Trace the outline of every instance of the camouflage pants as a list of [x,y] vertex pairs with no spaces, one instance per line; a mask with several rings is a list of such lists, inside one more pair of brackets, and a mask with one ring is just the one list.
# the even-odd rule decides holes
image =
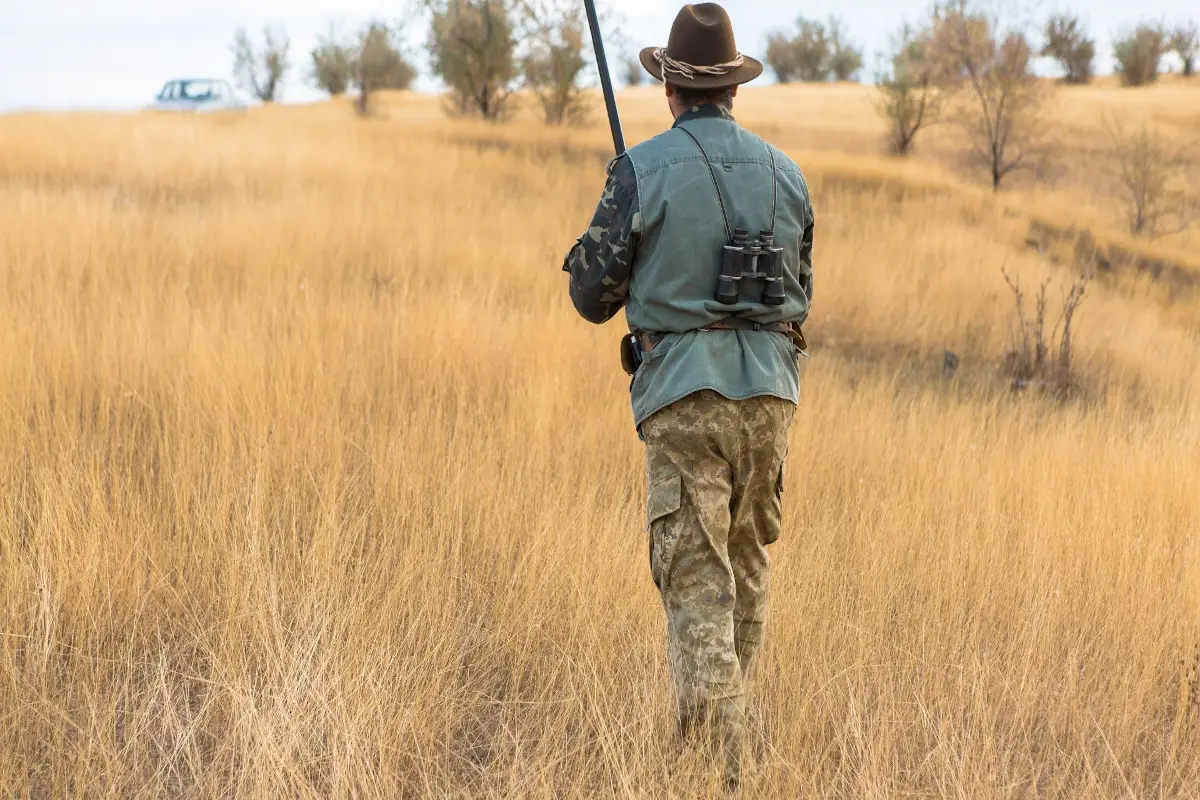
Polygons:
[[734,401],[707,390],[691,395],[646,419],[640,429],[646,444],[648,487],[647,517],[652,577],[662,596],[667,619],[668,658],[677,699],[677,717],[681,734],[709,736],[723,752],[727,782],[738,783],[744,742],[747,695],[766,620],[771,566],[766,548],[780,536],[783,469],[795,405],[771,396]]

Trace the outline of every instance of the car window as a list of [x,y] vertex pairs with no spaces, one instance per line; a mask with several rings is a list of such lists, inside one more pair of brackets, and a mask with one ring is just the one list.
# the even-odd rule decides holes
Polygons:
[[158,100],[167,101],[177,99],[178,93],[178,83],[173,81],[164,85],[158,96]]

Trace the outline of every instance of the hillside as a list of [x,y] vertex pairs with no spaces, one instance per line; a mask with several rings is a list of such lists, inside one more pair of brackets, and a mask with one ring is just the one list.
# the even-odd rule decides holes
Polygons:
[[[715,784],[699,763],[676,763],[669,727],[661,610],[646,568],[641,457],[616,352],[620,323],[594,329],[574,315],[558,265],[586,223],[602,187],[607,131],[550,131],[525,118],[504,127],[443,119],[436,99],[397,95],[374,120],[356,120],[343,104],[263,109],[238,117],[27,115],[0,118],[0,317],[0,720],[0,795],[703,797]],[[1078,271],[1072,242],[1029,243],[1036,224],[1089,230],[1095,239],[1200,273],[1196,229],[1149,245],[1126,238],[1101,192],[1094,151],[1105,111],[1150,116],[1182,138],[1200,125],[1190,85],[1127,93],[1103,87],[1066,93],[1054,104],[1063,164],[1051,188],[1021,183],[995,197],[956,164],[950,131],[938,131],[909,163],[885,157],[868,93],[858,86],[748,90],[738,117],[794,154],[810,179],[818,216],[812,349],[791,450],[767,651],[759,689],[759,763],[747,796],[1185,797],[1200,784],[1200,296],[1135,272],[1098,275],[1076,320],[1072,392],[1015,392],[1005,368],[1014,308],[1002,269],[1032,288],[1048,277],[1052,307]],[[666,125],[650,89],[621,96],[632,141]],[[945,349],[962,357],[956,376],[943,375]]]

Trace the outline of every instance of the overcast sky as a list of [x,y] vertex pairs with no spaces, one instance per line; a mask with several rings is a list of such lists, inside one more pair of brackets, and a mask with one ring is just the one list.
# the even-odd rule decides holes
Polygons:
[[[0,0],[0,110],[31,108],[133,108],[150,101],[167,78],[187,76],[228,76],[232,64],[228,45],[237,26],[259,29],[265,24],[282,25],[292,38],[294,68],[285,91],[285,100],[306,101],[318,96],[305,83],[308,55],[318,34],[334,22],[347,32],[373,17],[396,19],[404,3],[382,0]],[[930,0],[727,0],[742,51],[761,57],[767,30],[790,22],[801,13],[814,18],[835,14],[843,18],[852,37],[865,47],[868,65],[902,21],[919,19],[930,6]],[[1111,71],[1110,35],[1143,19],[1177,21],[1190,14],[1200,16],[1195,0],[1046,0],[1041,14],[1068,6],[1082,15],[1099,42],[1098,72]],[[616,13],[629,46],[665,44],[671,22],[681,4],[678,0],[597,0]],[[610,59],[621,55],[621,44],[613,43]],[[434,87],[425,79],[422,88]]]

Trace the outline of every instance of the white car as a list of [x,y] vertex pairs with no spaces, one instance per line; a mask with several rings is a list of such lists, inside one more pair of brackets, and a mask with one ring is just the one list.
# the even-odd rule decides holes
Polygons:
[[167,82],[149,108],[154,110],[174,111],[209,112],[246,109],[248,104],[241,99],[225,79],[180,79]]

